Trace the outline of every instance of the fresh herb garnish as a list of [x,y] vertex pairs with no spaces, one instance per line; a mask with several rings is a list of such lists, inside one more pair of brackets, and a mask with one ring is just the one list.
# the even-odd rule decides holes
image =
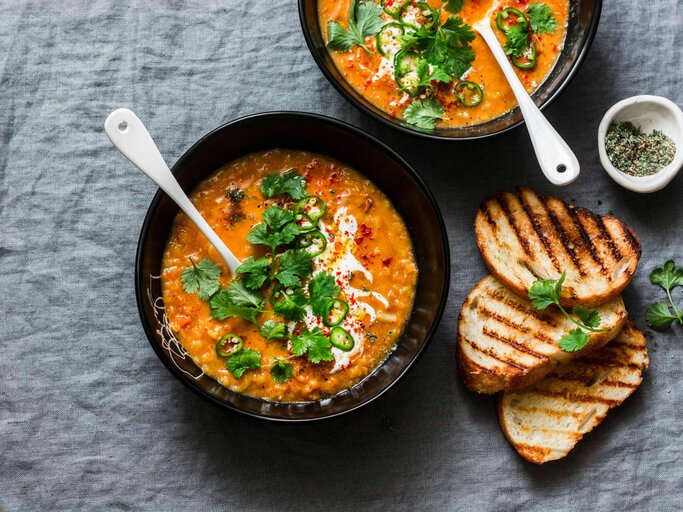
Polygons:
[[404,112],[404,119],[409,123],[423,129],[433,129],[438,121],[444,118],[445,109],[436,99],[430,98],[422,100],[419,99],[414,101],[408,106]]
[[226,363],[226,367],[233,375],[236,379],[240,379],[247,369],[256,369],[261,367],[261,354],[257,349],[247,348],[237,353],[229,358]]
[[266,245],[271,249],[271,255],[275,254],[276,250],[279,246],[291,243],[300,234],[300,230],[293,221],[294,217],[293,212],[282,209],[274,205],[268,208],[263,214],[264,222],[259,223],[251,230],[247,236],[247,241],[253,244]]
[[327,47],[334,51],[347,51],[357,45],[362,47],[367,53],[375,54],[365,45],[365,38],[369,36],[375,36],[381,29],[384,23],[381,17],[382,9],[377,3],[367,0],[358,2],[351,0],[348,19],[348,29],[344,29],[337,21],[329,21],[327,25],[328,35],[328,40]]
[[288,194],[293,200],[299,200],[307,194],[305,190],[306,184],[305,178],[299,175],[295,169],[291,169],[281,174],[277,173],[270,174],[264,177],[261,181],[260,189],[264,196],[269,198],[283,194]]
[[287,336],[287,328],[284,323],[273,320],[268,320],[263,323],[260,329],[260,334],[268,341],[283,339]]
[[323,272],[318,272],[308,284],[310,299],[310,303],[313,313],[317,316],[324,317],[325,311],[328,301],[338,295],[340,291],[339,285],[337,285],[333,276]]
[[462,8],[463,6],[464,0],[447,0],[444,6],[445,10],[453,14],[457,14]]
[[281,359],[275,362],[271,367],[270,374],[273,380],[277,383],[283,383],[288,381],[292,378],[293,374],[293,366]]
[[308,298],[302,288],[297,287],[277,290],[273,294],[271,301],[274,312],[288,320],[293,321],[301,321],[304,317],[306,312],[304,308],[308,303]]
[[223,320],[230,317],[239,317],[249,321],[257,325],[257,315],[263,312],[264,301],[263,297],[260,293],[247,289],[240,281],[235,280],[226,288],[222,289],[212,297],[209,302],[212,316],[217,320]]
[[334,358],[331,349],[331,343],[328,337],[317,327],[310,331],[306,329],[299,335],[292,336],[291,341],[293,354],[297,356],[301,356],[305,354],[308,360],[315,364],[319,364],[322,361],[332,361]]
[[189,258],[191,266],[184,269],[181,274],[181,280],[184,291],[188,293],[194,293],[198,292],[200,299],[206,301],[220,289],[220,285],[217,280],[221,273],[220,267],[210,259],[205,258],[201,260],[196,265],[192,258]]
[[565,317],[579,327],[562,336],[559,346],[563,351],[572,352],[580,350],[586,346],[590,341],[588,333],[607,332],[611,329],[599,329],[601,321],[599,313],[595,310],[577,306],[572,309],[573,317],[560,304],[562,285],[566,278],[566,272],[563,272],[559,279],[538,280],[533,283],[528,293],[532,305],[539,310],[544,310],[554,304]]
[[529,46],[527,29],[521,25],[512,25],[506,33],[507,35],[507,39],[504,46],[504,50],[507,55],[520,56],[527,52]]
[[533,3],[528,6],[527,11],[531,28],[533,31],[539,34],[549,34],[555,31],[557,27],[557,22],[549,6],[543,3]]
[[278,259],[278,267],[274,277],[281,284],[286,287],[301,286],[303,278],[308,277],[312,272],[312,261],[310,256],[305,250],[288,250],[281,255]]
[[240,264],[237,268],[237,272],[242,275],[241,280],[247,288],[254,290],[259,289],[269,278],[271,267],[270,259],[264,258],[254,259],[253,257],[249,257]]
[[673,300],[672,294],[672,290],[679,286],[683,286],[683,267],[676,267],[674,260],[670,260],[665,263],[663,267],[656,268],[651,272],[650,277],[651,283],[659,286],[665,290],[669,304],[662,302],[658,302],[650,306],[646,312],[646,319],[648,323],[654,330],[661,331],[668,329],[676,319],[683,326],[683,311],[677,308]]

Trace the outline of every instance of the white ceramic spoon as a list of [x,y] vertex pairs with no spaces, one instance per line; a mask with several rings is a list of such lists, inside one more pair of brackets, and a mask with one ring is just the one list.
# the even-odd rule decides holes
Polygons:
[[580,168],[577,158],[569,147],[548,121],[530,97],[514,70],[491,27],[488,16],[472,26],[482,37],[488,45],[507,79],[516,98],[525,121],[538,161],[543,172],[550,182],[556,185],[566,185],[572,182],[579,176]]
[[233,276],[237,275],[236,269],[240,262],[201,215],[184,192],[166,164],[151,136],[139,118],[130,109],[120,108],[111,113],[107,118],[104,125],[106,134],[117,149],[136,166],[159,186],[181,209],[196,225],[214,247],[225,262]]

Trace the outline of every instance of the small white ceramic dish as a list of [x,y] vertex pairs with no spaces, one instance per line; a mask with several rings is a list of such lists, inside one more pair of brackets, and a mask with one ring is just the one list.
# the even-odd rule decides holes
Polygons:
[[[641,95],[625,99],[617,103],[607,111],[600,124],[598,132],[598,142],[600,159],[603,167],[613,180],[623,187],[632,191],[643,193],[651,193],[662,189],[677,175],[683,165],[683,113],[677,105],[666,98],[650,95]],[[667,166],[654,175],[641,177],[631,176],[615,168],[608,158],[605,147],[605,139],[607,131],[611,123],[629,121],[647,133],[654,129],[659,130],[673,139],[676,145],[676,151],[673,161]]]

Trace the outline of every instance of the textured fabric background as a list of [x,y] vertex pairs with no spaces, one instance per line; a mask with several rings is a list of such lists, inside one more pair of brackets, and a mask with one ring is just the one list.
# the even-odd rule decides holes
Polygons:
[[[683,177],[658,194],[643,196],[620,189],[601,171],[595,137],[602,114],[617,100],[639,93],[661,94],[683,105],[683,3],[679,0],[642,2],[607,0],[594,46],[577,78],[546,114],[577,153],[583,168],[581,179],[566,189],[555,189],[541,177],[524,128],[490,140],[460,144],[436,144],[397,133],[364,117],[339,96],[314,65],[300,30],[295,0],[149,1],[135,0],[49,1],[1,0],[0,11],[0,505],[5,511],[81,509],[134,510],[429,510],[683,510],[683,330],[656,335],[651,345],[651,368],[641,389],[561,461],[537,468],[519,458],[498,429],[493,399],[467,393],[455,375],[454,334],[459,306],[472,285],[485,274],[472,235],[472,218],[480,200],[502,189],[523,183],[605,213],[611,211],[634,226],[645,244],[640,271],[624,297],[634,319],[643,326],[643,310],[662,294],[647,282],[648,271],[673,255],[683,262]],[[281,109],[321,112],[364,128],[396,148],[424,175],[441,205],[449,230],[453,262],[449,305],[437,335],[420,363],[387,396],[353,414],[319,424],[286,426],[255,421],[217,409],[194,396],[172,377],[150,349],[138,319],[133,290],[133,264],[138,232],[156,187],[114,150],[101,129],[106,115],[119,105],[132,107],[147,125],[170,164],[208,130],[244,114]]]

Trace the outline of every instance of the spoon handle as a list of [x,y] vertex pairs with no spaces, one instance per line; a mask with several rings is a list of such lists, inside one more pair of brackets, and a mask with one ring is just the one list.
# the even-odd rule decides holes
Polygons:
[[488,18],[475,24],[474,28],[479,32],[488,45],[506,77],[516,98],[525,121],[532,143],[535,152],[541,168],[548,180],[555,185],[566,185],[572,182],[579,176],[580,170],[579,163],[574,153],[541,112],[529,95],[515,72],[490,25]]
[[115,147],[136,166],[159,186],[189,217],[215,248],[227,265],[232,275],[237,276],[236,269],[240,262],[210,226],[195,207],[182,189],[165,162],[151,136],[140,119],[131,110],[120,108],[111,113],[105,121],[105,132]]

